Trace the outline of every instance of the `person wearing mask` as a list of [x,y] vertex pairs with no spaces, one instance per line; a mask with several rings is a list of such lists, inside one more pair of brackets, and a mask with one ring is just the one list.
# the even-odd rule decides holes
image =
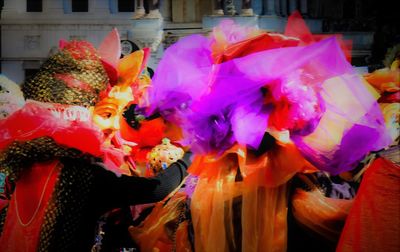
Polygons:
[[188,155],[174,163],[159,176],[147,178],[116,174],[108,170],[102,161],[104,136],[102,131],[93,124],[88,107],[95,104],[101,91],[107,89],[108,77],[99,57],[92,45],[84,41],[72,41],[63,45],[60,51],[49,58],[42,66],[39,72],[22,85],[22,91],[27,101],[23,107],[0,121],[0,172],[6,175],[13,185],[8,204],[0,210],[0,251],[89,251],[94,242],[94,231],[98,217],[114,208],[160,201],[181,184],[187,174],[186,170],[190,161]]

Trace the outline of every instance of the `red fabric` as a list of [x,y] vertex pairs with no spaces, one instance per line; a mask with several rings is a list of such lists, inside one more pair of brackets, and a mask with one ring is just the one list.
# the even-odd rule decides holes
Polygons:
[[299,12],[295,11],[294,13],[289,16],[287,24],[284,34],[286,36],[298,38],[300,39],[300,45],[308,45],[320,41],[329,37],[335,36],[336,37],[345,56],[348,61],[351,62],[351,58],[352,42],[351,40],[344,40],[342,34],[312,34],[304,20]]
[[268,119],[268,124],[271,125],[278,130],[283,130],[294,127],[290,124],[292,124],[293,120],[289,115],[290,115],[290,105],[291,107],[290,101],[285,97],[283,97],[279,100],[274,102],[275,107],[270,116]]
[[[18,181],[16,185],[16,189],[10,201],[6,219],[0,239],[0,251],[5,252],[32,252],[37,251],[41,227],[44,219],[45,211],[54,189],[59,173],[59,168],[57,167],[58,161],[54,161],[49,163],[35,165],[30,169],[26,171]],[[16,204],[18,204],[18,212],[17,214]],[[40,198],[43,192],[43,199]]]
[[132,147],[132,149],[130,153],[130,157],[137,162],[143,163],[147,162],[147,154],[151,151],[153,147],[161,143],[163,138],[167,136],[165,132],[167,127],[163,118],[157,118],[150,120],[145,120],[140,122],[140,127],[137,129],[135,129],[128,125],[128,124],[124,118],[121,118],[120,123],[120,129],[119,133],[121,138],[125,141],[132,142],[138,145]]
[[74,89],[74,88],[89,92],[94,92],[93,88],[87,83],[83,81],[77,79],[73,76],[70,74],[56,74],[58,73],[54,74],[54,78],[62,81],[69,87]]
[[212,57],[213,57],[215,63],[217,64],[228,61],[235,58],[242,57],[258,52],[271,49],[286,47],[290,47],[297,46],[299,42],[297,39],[291,38],[286,37],[280,34],[266,33],[236,43],[228,46],[222,53],[213,53]]
[[54,139],[59,144],[64,146],[81,150],[82,152],[91,154],[95,156],[101,156],[102,153],[101,146],[104,140],[103,132],[90,122],[75,120],[64,120],[53,115],[47,106],[38,102],[27,102],[23,108],[15,112],[5,119],[0,121],[0,150],[2,150],[14,141],[26,141],[41,137],[48,136]]
[[312,34],[302,17],[300,13],[296,11],[289,16],[287,24],[285,28],[285,30],[284,34],[287,36],[299,38],[303,45],[306,44],[310,44],[314,42],[314,39]]
[[386,92],[381,95],[381,96],[378,100],[379,103],[399,103],[400,101],[400,91],[396,91],[398,92],[391,92],[393,93]]
[[0,210],[1,210],[9,204],[9,201],[5,199],[1,199],[0,197]]
[[97,51],[93,46],[92,44],[86,41],[74,41],[74,40],[61,45],[63,46],[63,50],[65,50],[76,60],[89,60],[87,59],[95,60],[99,60],[99,56],[97,55]]
[[369,167],[365,174],[358,192],[346,221],[337,249],[338,252],[344,251],[365,252],[374,251],[396,252],[400,251],[400,176],[400,166],[382,158],[379,158]]
[[162,138],[165,137],[164,131],[166,130],[166,124],[162,118],[158,118],[150,120],[145,120],[140,122],[140,127],[137,129],[131,128],[123,118],[120,122],[120,131],[121,137],[125,140],[134,142],[140,147],[153,147],[161,143]]

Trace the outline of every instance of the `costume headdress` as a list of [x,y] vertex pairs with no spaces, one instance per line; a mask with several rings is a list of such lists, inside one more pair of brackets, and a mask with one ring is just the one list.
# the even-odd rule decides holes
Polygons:
[[[108,77],[97,51],[88,41],[74,41],[68,42],[60,41],[60,50],[49,58],[41,67],[38,73],[26,80],[21,89],[27,101],[24,107],[16,111],[7,118],[1,121],[0,137],[0,144],[2,168],[14,178],[18,177],[18,171],[25,167],[29,167],[32,163],[67,156],[76,157],[78,153],[100,156],[103,135],[98,129],[92,125],[87,107],[94,104],[98,99],[100,92],[106,89],[108,82]],[[14,156],[19,153],[26,153],[19,158]]]
[[[266,131],[289,131],[290,138],[307,158],[319,168],[335,174],[351,169],[371,150],[378,150],[386,146],[388,142],[384,121],[376,100],[353,70],[342,51],[344,43],[337,36],[323,39],[310,33],[304,23],[302,32],[295,28],[303,26],[290,22],[297,19],[290,17],[288,26],[294,29],[287,29],[288,36],[272,33],[251,34],[238,42],[236,33],[224,33],[224,40],[217,37],[208,38],[198,35],[187,36],[168,48],[155,73],[150,91],[150,103],[152,108],[159,111],[168,119],[178,124],[183,129],[185,143],[190,145],[193,151],[200,154],[220,152],[227,150],[237,143],[257,149]],[[355,152],[353,144],[358,144],[364,142],[362,149]],[[232,31],[222,28],[218,31]]]
[[107,87],[108,81],[108,77],[104,69],[99,56],[95,48],[89,43],[85,41],[74,41],[67,43],[60,43],[60,51],[53,55],[43,64],[38,73],[24,83],[22,89],[26,99],[32,99],[37,101],[76,105],[88,106],[93,105],[98,98],[99,93]]
[[[76,239],[75,235],[83,217],[82,210],[87,207],[87,198],[94,181],[94,176],[91,161],[103,155],[102,145],[105,137],[98,127],[92,124],[87,107],[93,105],[98,99],[100,92],[108,87],[109,79],[98,52],[90,43],[84,41],[60,42],[60,51],[51,56],[42,66],[37,74],[27,80],[22,86],[22,90],[27,100],[25,106],[15,112],[0,122],[0,170],[8,175],[10,179],[16,181],[24,172],[35,164],[40,166],[42,162],[59,161],[61,169],[51,195],[51,199],[46,204],[43,221],[40,225],[39,243],[37,251],[72,251],[71,246]],[[24,183],[20,180],[16,183]],[[30,176],[29,172],[24,174]]]
[[[347,61],[339,36],[323,39],[310,33],[303,21],[298,19],[296,15],[289,18],[285,35],[240,29],[231,22],[214,30],[210,39],[200,35],[194,35],[183,38],[166,50],[154,76],[149,98],[150,107],[183,128],[184,143],[190,145],[196,156],[188,172],[200,176],[192,200],[192,213],[196,251],[263,251],[268,250],[285,251],[287,247],[288,186],[286,182],[299,172],[308,171],[316,167],[334,174],[352,169],[370,150],[379,150],[389,143],[383,119],[376,100]],[[261,143],[269,145],[265,152],[257,153]],[[275,136],[275,141],[264,141],[271,135]]]
[[146,158],[146,154],[151,148],[160,143],[164,135],[165,124],[162,118],[147,117],[143,115],[141,110],[139,110],[137,104],[142,103],[146,100],[145,92],[151,82],[149,74],[145,67],[150,53],[147,47],[136,51],[120,59],[120,46],[118,33],[115,31],[108,36],[100,46],[100,53],[102,56],[102,61],[109,76],[111,86],[101,95],[101,99],[95,106],[93,110],[93,121],[103,130],[107,137],[106,144],[113,148],[124,150],[118,157],[107,158],[107,152],[105,162],[108,167],[123,167],[124,173],[129,174],[129,171],[126,166],[133,168],[138,161],[143,162]]

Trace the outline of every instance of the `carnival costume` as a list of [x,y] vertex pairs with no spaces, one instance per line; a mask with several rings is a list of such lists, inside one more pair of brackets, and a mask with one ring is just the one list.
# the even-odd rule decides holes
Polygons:
[[400,44],[388,50],[385,60],[386,67],[364,75],[365,79],[379,92],[380,96],[378,101],[384,115],[386,126],[392,140],[390,148],[379,153],[377,158],[371,162],[363,169],[365,172],[351,209],[348,216],[337,247],[337,251],[398,251],[400,248],[400,242],[398,238],[400,234],[400,203],[398,199],[400,191],[400,149],[398,145],[399,141],[400,105]]
[[336,251],[398,251],[400,247],[400,242],[398,238],[400,234],[400,203],[398,199],[400,191],[400,166],[385,158],[379,157],[371,164],[366,171],[345,223]]
[[[146,116],[137,104],[146,102],[146,90],[151,84],[150,76],[146,68],[146,62],[149,56],[149,50],[145,49],[137,51],[118,60],[115,56],[120,55],[119,43],[114,43],[108,39],[107,46],[104,46],[107,60],[105,63],[106,69],[110,76],[110,82],[115,83],[101,98],[94,108],[94,120],[100,127],[106,135],[106,144],[112,148],[106,151],[105,164],[109,167],[113,167],[120,173],[139,176],[151,177],[163,172],[179,159],[187,157],[182,149],[173,145],[179,137],[179,129],[168,123],[158,114]],[[153,204],[139,205],[115,209],[101,217],[97,231],[96,245],[92,248],[96,251],[113,248],[132,247],[139,246],[141,251],[146,251],[146,247],[152,249],[159,237],[151,234],[151,239],[144,237],[137,240],[138,234],[147,232],[148,225],[132,232],[136,245],[127,237],[128,225],[137,224],[152,210]],[[167,209],[175,209],[182,213],[181,208],[175,208],[174,202],[184,201],[184,197],[177,197],[173,194],[157,205],[161,212],[156,210],[151,211],[151,216],[146,217],[146,224],[157,214],[168,213]],[[158,234],[164,233],[164,222],[160,221],[155,225],[150,225],[152,230],[158,230]],[[165,136],[172,141],[168,144],[160,144]],[[168,242],[168,246],[174,243],[174,235],[168,235],[172,239]],[[111,36],[118,37],[116,33],[112,33]],[[170,231],[175,234],[176,228]],[[171,213],[172,219],[175,213]],[[152,219],[158,220],[158,217]]]
[[22,90],[27,101],[24,107],[0,121],[0,150],[0,171],[6,174],[16,186],[7,207],[2,209],[2,216],[5,220],[2,224],[0,240],[0,251],[89,251],[93,242],[96,222],[100,215],[114,208],[135,204],[159,201],[181,183],[186,173],[186,164],[181,160],[175,163],[162,175],[152,178],[142,178],[116,174],[107,170],[101,161],[109,146],[104,146],[104,133],[92,122],[88,107],[93,105],[98,101],[99,93],[107,88],[110,75],[112,81],[118,73],[108,59],[115,59],[114,54],[107,58],[107,53],[98,53],[92,45],[85,41],[60,42],[60,51],[48,59],[37,74],[23,84]]
[[189,171],[200,177],[191,202],[191,208],[195,235],[195,251],[285,251],[287,244],[287,182],[295,173],[320,170],[335,174],[353,169],[369,152],[382,149],[390,143],[382,114],[376,100],[360,76],[355,74],[342,51],[345,43],[339,43],[337,37],[323,39],[303,30],[299,31],[290,27],[305,27],[304,22],[290,17],[286,35],[262,32],[256,29],[242,29],[230,21],[214,29],[210,38],[199,35],[188,36],[180,40],[166,51],[156,71],[149,93],[150,112],[158,111],[167,119],[180,126],[183,132],[183,143],[190,146],[196,157]]

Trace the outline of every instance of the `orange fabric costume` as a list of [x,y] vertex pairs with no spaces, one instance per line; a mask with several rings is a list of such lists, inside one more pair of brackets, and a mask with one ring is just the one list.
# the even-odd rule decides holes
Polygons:
[[387,251],[399,251],[400,247],[400,203],[399,199],[400,191],[400,166],[393,163],[383,158],[379,158],[373,162],[366,172],[347,219],[337,249],[338,252],[357,251]]

